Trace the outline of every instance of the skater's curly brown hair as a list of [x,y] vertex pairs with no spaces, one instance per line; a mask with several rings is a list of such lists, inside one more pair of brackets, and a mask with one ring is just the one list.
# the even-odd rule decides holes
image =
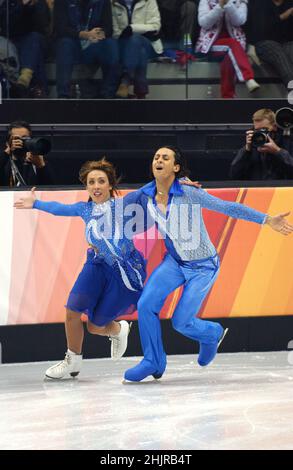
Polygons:
[[87,178],[89,173],[95,170],[103,171],[108,177],[109,183],[112,188],[110,192],[111,197],[114,197],[118,192],[118,185],[120,180],[121,179],[117,177],[115,168],[108,160],[104,157],[97,161],[88,161],[84,163],[79,172],[79,179],[86,187],[87,183]]

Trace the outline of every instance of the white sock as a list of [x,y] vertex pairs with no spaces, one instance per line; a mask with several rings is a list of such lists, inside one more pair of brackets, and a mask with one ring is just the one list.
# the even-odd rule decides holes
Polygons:
[[72,355],[76,355],[78,354],[72,351],[68,348],[67,351],[68,354]]

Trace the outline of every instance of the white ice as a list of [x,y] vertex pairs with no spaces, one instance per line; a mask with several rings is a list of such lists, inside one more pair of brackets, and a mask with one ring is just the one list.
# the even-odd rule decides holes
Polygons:
[[197,365],[195,355],[168,356],[168,368],[161,379],[138,383],[122,383],[123,372],[137,363],[139,358],[125,358],[116,363],[109,359],[85,360],[79,378],[59,381],[43,381],[44,371],[54,362],[4,365],[0,365],[0,449],[88,449],[111,450],[139,449],[144,450],[217,449],[293,449],[293,366],[287,352],[219,354],[213,364],[203,369]]

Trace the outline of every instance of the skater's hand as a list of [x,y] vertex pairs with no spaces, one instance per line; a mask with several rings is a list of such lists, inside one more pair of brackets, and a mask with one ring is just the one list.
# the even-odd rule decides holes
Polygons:
[[285,213],[282,213],[276,216],[267,216],[266,222],[265,223],[269,225],[272,229],[286,236],[287,235],[291,234],[293,231],[293,225],[289,224],[285,218],[287,216],[291,213],[289,212]]
[[37,188],[33,187],[31,190],[31,192],[30,196],[24,198],[20,198],[19,200],[14,203],[14,207],[18,209],[29,209],[33,208],[33,205],[36,199],[35,190]]
[[189,177],[184,177],[184,179],[181,179],[179,180],[180,184],[186,185],[193,186],[197,188],[201,188],[203,186],[197,181],[193,181],[188,178]]

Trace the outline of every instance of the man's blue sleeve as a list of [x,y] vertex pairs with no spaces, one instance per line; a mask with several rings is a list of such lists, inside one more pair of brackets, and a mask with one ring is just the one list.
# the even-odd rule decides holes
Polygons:
[[141,195],[142,193],[140,189],[137,190],[133,191],[132,191],[127,194],[124,196],[123,197],[123,202],[124,206],[128,205],[129,204],[133,204],[137,203],[140,204]]
[[227,201],[218,198],[208,194],[207,192],[201,189],[197,189],[199,197],[195,199],[200,203],[200,205],[204,208],[218,212],[222,213],[231,217],[238,219],[242,219],[260,224],[262,224],[265,222],[267,215],[263,213],[253,209],[243,204]]

